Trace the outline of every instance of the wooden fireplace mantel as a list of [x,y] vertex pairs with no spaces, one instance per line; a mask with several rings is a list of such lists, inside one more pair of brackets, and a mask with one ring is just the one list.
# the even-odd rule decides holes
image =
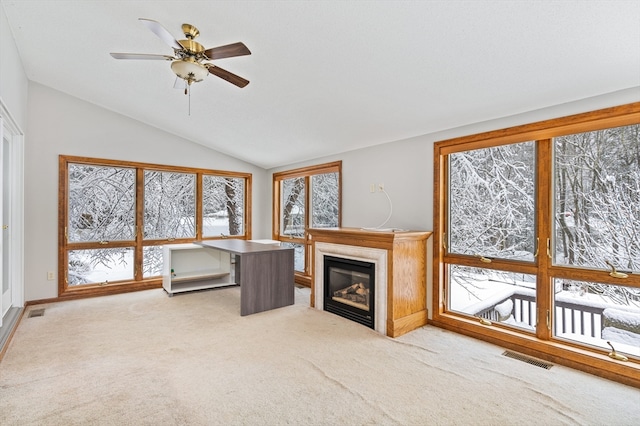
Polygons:
[[[307,231],[312,244],[312,256],[315,256],[315,244],[320,242],[333,244],[381,249],[387,251],[387,289],[386,336],[396,337],[427,324],[427,291],[426,286],[427,254],[427,241],[431,236],[433,232],[423,231],[380,231],[357,228],[314,228]],[[315,304],[314,285],[311,285],[311,305]],[[315,276],[315,260],[312,258],[312,284]]]

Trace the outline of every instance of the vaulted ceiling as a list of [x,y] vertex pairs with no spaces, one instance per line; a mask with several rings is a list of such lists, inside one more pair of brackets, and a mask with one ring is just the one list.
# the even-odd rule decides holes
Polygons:
[[[632,87],[640,87],[640,1],[453,1],[49,1],[1,1],[29,79],[259,166],[270,168],[533,110]],[[177,39],[184,39],[180,25],[190,22],[200,30],[198,41],[207,48],[243,41],[253,55],[216,60],[214,64],[251,81],[242,89],[212,75],[193,85],[190,97],[173,88],[175,78],[168,61],[114,60],[109,52],[128,52],[172,55],[173,50],[137,19],[148,18],[159,22]]]

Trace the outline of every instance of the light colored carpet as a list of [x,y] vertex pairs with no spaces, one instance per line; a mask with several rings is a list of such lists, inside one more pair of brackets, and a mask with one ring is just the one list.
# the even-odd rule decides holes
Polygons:
[[[396,339],[384,337],[367,328],[337,316],[310,308],[308,289],[296,289],[296,305],[244,317],[239,316],[239,287],[177,295],[170,299],[162,290],[157,290],[29,307],[0,366],[0,425],[40,424],[45,425],[189,425],[527,425],[531,424],[640,425],[640,390],[557,365],[548,370],[502,356],[503,349],[480,341],[428,326]],[[45,316],[27,318],[29,310],[45,308]]]

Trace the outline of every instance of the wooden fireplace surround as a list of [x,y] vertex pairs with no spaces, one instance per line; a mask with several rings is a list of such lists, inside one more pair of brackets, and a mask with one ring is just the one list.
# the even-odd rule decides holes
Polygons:
[[311,297],[311,306],[314,307],[315,293],[315,244],[320,242],[341,245],[372,248],[386,250],[387,254],[387,290],[386,335],[390,337],[397,337],[424,325],[427,323],[427,290],[426,286],[427,256],[427,241],[431,236],[433,232],[421,231],[406,231],[398,232],[369,230],[358,228],[314,228],[307,231],[312,245],[311,256],[312,274]]

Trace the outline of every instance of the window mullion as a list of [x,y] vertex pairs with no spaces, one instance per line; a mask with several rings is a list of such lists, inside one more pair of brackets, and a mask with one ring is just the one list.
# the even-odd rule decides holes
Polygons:
[[301,244],[305,245],[305,255],[304,269],[305,275],[311,275],[310,260],[310,256],[309,256],[311,245],[308,239],[308,229],[310,228],[312,215],[311,210],[313,207],[311,202],[312,198],[312,193],[313,189],[311,183],[311,176],[305,176],[305,185],[306,189],[305,194],[305,225],[303,237]]
[[304,207],[305,215],[305,237],[308,228],[310,227],[311,221],[311,216],[310,211],[312,207],[311,202],[312,196],[311,177],[306,175],[305,180],[305,209]]
[[204,214],[203,201],[203,173],[196,173],[196,195],[195,218],[196,223],[195,236],[196,240],[203,240],[203,218]]
[[136,215],[135,238],[134,263],[135,267],[134,272],[134,281],[141,281],[143,278],[143,240],[144,218],[144,169],[140,167],[136,169]]
[[548,270],[552,260],[548,255],[547,247],[552,247],[552,231],[553,204],[552,177],[553,173],[552,160],[552,139],[537,140],[536,147],[536,244],[537,256],[535,261],[538,268],[537,275],[537,313],[538,322],[536,328],[536,334],[538,338],[548,340],[552,337],[553,311],[552,304],[553,291],[552,280]]
[[283,182],[282,180],[274,180],[272,187],[273,191],[272,198],[272,238],[275,240],[279,240],[281,234],[282,200],[281,201],[282,193],[281,189]]

